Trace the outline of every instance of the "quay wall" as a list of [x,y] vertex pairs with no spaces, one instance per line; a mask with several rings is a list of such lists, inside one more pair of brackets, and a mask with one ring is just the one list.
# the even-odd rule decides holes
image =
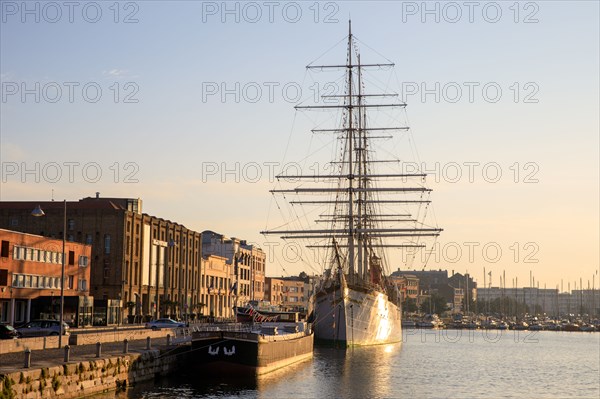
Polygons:
[[[63,336],[63,345],[68,343],[70,346],[91,344],[122,341],[127,338],[130,341],[146,339],[146,337],[157,338],[163,338],[170,334],[174,339],[184,334],[182,329],[162,329],[154,331],[150,329],[134,329],[125,330],[114,330],[91,332],[74,333],[68,336]],[[35,350],[41,350],[58,348],[58,336],[46,336],[48,337],[25,338],[6,340],[0,340],[0,354],[21,352],[26,349]]]
[[0,399],[45,399],[50,398],[65,399],[80,398],[105,392],[124,390],[130,385],[137,382],[149,380],[172,373],[182,364],[181,357],[186,355],[189,350],[189,346],[180,346],[161,351],[157,349],[147,351],[140,353],[131,353],[97,359],[71,362],[50,367],[31,369],[25,369],[0,376]]

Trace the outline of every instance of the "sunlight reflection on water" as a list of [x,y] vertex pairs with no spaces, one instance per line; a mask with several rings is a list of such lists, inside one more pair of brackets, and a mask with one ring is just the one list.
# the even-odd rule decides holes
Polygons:
[[131,389],[122,398],[249,398],[438,398],[444,397],[479,398],[521,397],[554,398],[573,397],[600,398],[600,333],[539,332],[443,330],[406,330],[403,344],[388,345],[342,350],[316,347],[313,359],[253,380],[225,379],[219,381],[202,379],[195,375],[181,375]]

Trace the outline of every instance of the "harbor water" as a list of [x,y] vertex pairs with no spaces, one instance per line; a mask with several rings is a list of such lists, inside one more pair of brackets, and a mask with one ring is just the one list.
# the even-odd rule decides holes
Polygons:
[[354,398],[505,398],[524,397],[547,398],[600,398],[600,333],[475,330],[405,330],[402,344],[342,350],[316,347],[313,359],[253,380],[240,380],[229,377],[208,380],[189,372],[131,388],[116,397],[123,398]]

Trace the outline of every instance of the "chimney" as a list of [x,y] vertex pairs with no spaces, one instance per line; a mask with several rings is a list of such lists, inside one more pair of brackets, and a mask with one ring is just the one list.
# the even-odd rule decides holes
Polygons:
[[96,199],[99,199],[100,197],[100,192],[96,192]]

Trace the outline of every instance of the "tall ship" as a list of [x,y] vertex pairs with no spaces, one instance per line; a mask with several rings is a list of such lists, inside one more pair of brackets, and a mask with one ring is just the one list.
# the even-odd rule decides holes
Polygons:
[[[387,115],[397,111],[404,112],[406,105],[397,93],[380,93],[366,88],[366,81],[372,81],[370,71],[394,68],[394,62],[364,63],[349,22],[345,62],[331,65],[308,64],[308,70],[326,71],[330,69],[340,70],[343,75],[339,81],[343,88],[339,94],[326,94],[324,104],[295,106],[298,111],[337,111],[335,126],[319,125],[312,133],[333,135],[336,156],[328,167],[328,174],[320,171],[303,174],[284,173],[277,176],[279,185],[270,192],[294,208],[290,222],[261,232],[268,235],[277,235],[284,240],[302,240],[304,248],[323,253],[322,276],[312,296],[315,338],[340,347],[384,344],[402,341],[402,295],[397,285],[389,278],[391,265],[401,252],[412,255],[426,247],[426,237],[437,237],[442,230],[436,224],[428,224],[425,220],[430,203],[430,190],[425,184],[425,173],[404,171],[401,159],[394,156],[394,147],[385,145],[386,139],[409,132],[408,125],[398,125],[400,118],[392,117],[388,119],[372,117],[374,110],[383,110]],[[309,226],[303,225],[304,221],[311,221]]]

